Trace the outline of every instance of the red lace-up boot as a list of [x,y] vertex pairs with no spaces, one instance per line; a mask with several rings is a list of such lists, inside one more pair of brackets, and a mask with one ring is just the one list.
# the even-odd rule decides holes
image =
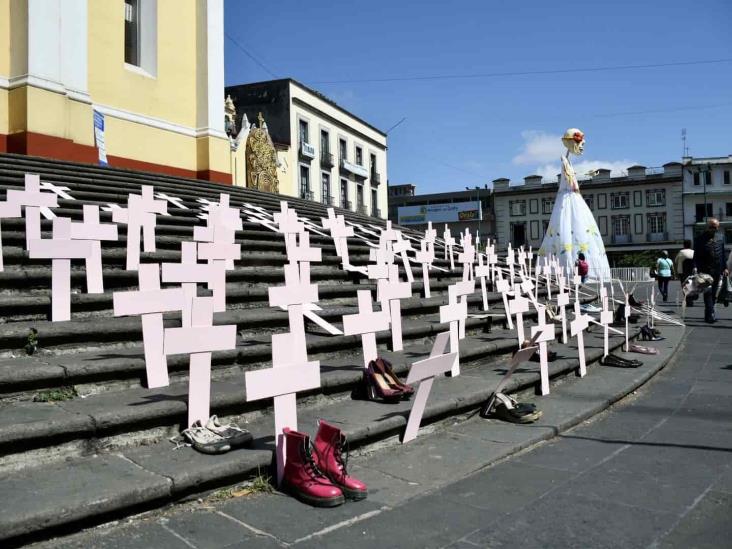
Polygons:
[[345,499],[342,491],[321,472],[313,459],[311,452],[310,438],[305,434],[285,428],[284,432],[286,439],[286,463],[282,480],[282,489],[288,492],[301,501],[316,507],[334,507],[344,503]]
[[315,450],[314,455],[318,468],[335,484],[341,488],[346,498],[353,500],[365,499],[368,493],[366,485],[361,481],[347,474],[347,457],[344,461],[343,454],[346,438],[340,429],[320,419],[317,435],[315,439]]

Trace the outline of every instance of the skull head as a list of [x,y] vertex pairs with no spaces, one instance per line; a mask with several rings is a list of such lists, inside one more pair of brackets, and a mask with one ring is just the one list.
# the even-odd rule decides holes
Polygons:
[[576,128],[570,128],[563,134],[562,141],[565,147],[574,155],[580,155],[583,153],[585,141],[584,134],[582,131]]

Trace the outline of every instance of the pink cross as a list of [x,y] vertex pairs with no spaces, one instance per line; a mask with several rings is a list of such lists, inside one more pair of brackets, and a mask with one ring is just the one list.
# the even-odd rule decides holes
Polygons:
[[399,237],[393,244],[393,252],[399,254],[409,283],[413,283],[414,281],[412,270],[407,252],[413,250],[411,243],[409,240],[402,238],[399,232],[400,239]]
[[508,245],[506,260],[509,270],[509,282],[512,288],[514,287],[515,272],[514,268],[515,262],[514,252],[512,248],[510,242]]
[[431,220],[428,224],[428,228],[425,231],[424,239],[428,245],[428,249],[430,249],[434,258],[434,248],[437,236],[437,231],[433,229]]
[[278,224],[278,229],[285,237],[286,248],[289,250],[290,245],[296,237],[296,235],[304,231],[304,225],[298,218],[296,211],[289,208],[287,201],[280,201],[280,212],[274,214],[273,217],[274,221]]
[[182,309],[182,327],[192,327],[193,318],[192,304],[197,295],[197,283],[206,283],[213,293],[212,298],[214,305],[214,311],[219,312],[225,310],[225,265],[221,262],[216,262],[205,264],[197,262],[197,246],[195,242],[185,241],[181,243],[181,263],[162,263],[162,281],[166,283],[180,283],[186,300]]
[[[241,257],[241,245],[235,243],[236,231],[243,229],[239,209],[229,207],[229,195],[221,192],[219,204],[209,204],[209,213],[206,227],[194,227],[194,240],[199,241],[198,254],[200,259],[206,260],[210,263],[223,262],[226,269],[234,269],[234,261]],[[218,303],[216,311],[220,310]]]
[[454,352],[444,353],[450,336],[449,332],[441,332],[436,337],[429,358],[412,363],[406,383],[411,384],[419,382],[419,386],[416,392],[408,419],[402,443],[406,443],[416,438],[424,411],[435,377],[441,374],[451,371],[456,365],[458,358],[458,354]]
[[454,270],[454,265],[453,248],[456,243],[455,239],[451,235],[450,229],[448,227],[445,223],[445,229],[443,234],[443,238],[445,247],[445,260],[447,260],[449,255],[450,265],[450,271]]
[[516,325],[519,344],[519,349],[523,344],[525,340],[523,318],[523,313],[528,312],[529,308],[529,301],[519,293],[516,293],[515,298],[509,302],[509,311],[512,315],[516,315]]
[[[5,218],[17,218],[21,217],[21,208],[19,204],[8,201],[0,202],[0,222]],[[0,226],[0,272],[4,270],[3,262],[2,245],[2,230]]]
[[460,374],[459,361],[459,341],[460,337],[459,330],[460,321],[464,323],[467,316],[467,302],[458,299],[457,293],[453,290],[454,286],[448,287],[448,304],[440,307],[440,323],[449,323],[450,345],[450,353],[456,353],[457,356],[451,370],[451,375],[456,376]]
[[475,267],[475,277],[480,280],[481,290],[483,305],[483,310],[485,311],[489,310],[489,307],[487,295],[486,278],[490,278],[491,269],[490,265],[484,263],[483,258],[483,254],[478,253],[478,266]]
[[67,218],[58,218],[53,219],[53,237],[49,239],[32,239],[29,243],[29,257],[33,259],[52,259],[52,321],[65,321],[70,320],[70,269],[71,259],[88,259],[92,253],[92,245],[89,241],[71,240],[71,220]]
[[570,322],[571,334],[572,336],[577,338],[579,361],[579,376],[583,378],[586,374],[586,362],[583,335],[583,331],[589,326],[589,316],[581,313],[579,301],[575,301],[574,308],[575,318]]
[[431,296],[430,290],[429,271],[430,266],[434,259],[434,248],[430,248],[429,244],[426,240],[422,240],[420,244],[420,251],[416,252],[414,259],[422,265],[422,270],[424,293],[424,298],[430,298]]
[[373,311],[372,306],[371,292],[368,290],[359,290],[357,293],[359,312],[358,314],[348,315],[343,315],[343,331],[345,335],[361,335],[364,364],[364,368],[368,367],[369,362],[378,358],[378,352],[375,333],[381,331],[388,330],[390,319],[387,311]]
[[403,351],[400,299],[410,298],[412,294],[410,282],[401,282],[399,276],[399,270],[397,265],[391,265],[389,268],[389,275],[388,279],[382,279],[378,281],[379,298],[382,310],[389,312],[392,337],[392,351]]
[[566,306],[569,305],[570,299],[569,293],[567,292],[563,283],[563,279],[560,279],[559,291],[556,295],[556,300],[558,308],[560,312],[562,323],[562,343],[567,344],[567,319]]
[[118,237],[118,227],[114,224],[100,224],[100,214],[98,205],[83,204],[83,222],[71,222],[71,240],[88,240],[91,245],[91,254],[85,260],[87,288],[87,293],[104,293],[102,265],[101,241],[116,241]]
[[114,316],[124,316],[141,315],[143,339],[148,388],[155,388],[167,386],[169,382],[166,357],[164,351],[164,337],[163,312],[183,311],[186,306],[186,297],[182,288],[160,289],[160,264],[140,264],[138,272],[139,280],[139,291],[130,291],[114,292],[113,297]]
[[[465,304],[466,312],[467,310],[467,296],[473,294],[475,291],[475,279],[465,280],[456,283],[448,287],[448,298],[451,291],[457,300],[458,299]],[[461,339],[465,338],[465,323],[467,316],[459,321],[459,338]]]
[[289,344],[301,355],[306,355],[306,343],[304,321],[304,305],[318,302],[318,286],[310,283],[308,270],[307,277],[303,279],[297,263],[289,263],[284,266],[285,286],[269,287],[268,292],[270,306],[281,308],[288,311],[291,339]]
[[204,426],[210,416],[211,352],[216,351],[236,349],[237,325],[212,325],[214,301],[209,297],[194,297],[192,304],[192,325],[187,327],[169,328],[164,329],[164,355],[190,354],[189,378],[188,427],[199,420]]
[[291,345],[291,333],[272,335],[272,368],[245,372],[245,377],[247,402],[274,397],[274,407],[277,477],[278,484],[281,480],[285,465],[286,450],[283,430],[286,426],[293,430],[298,430],[296,396],[297,392],[315,389],[320,386],[320,361],[308,361],[307,355],[303,355]]
[[354,236],[354,231],[353,227],[347,227],[343,215],[336,215],[334,208],[328,208],[328,219],[321,218],[323,228],[330,230],[330,234],[336,249],[336,253],[342,260],[344,270],[350,264],[348,252],[347,238]]
[[37,240],[41,238],[40,221],[40,208],[58,207],[57,196],[52,193],[41,192],[40,183],[40,177],[35,174],[25,174],[25,186],[24,190],[8,189],[6,198],[7,202],[23,207],[25,211],[26,229],[26,249],[30,250],[30,240]]
[[475,254],[476,250],[472,243],[472,236],[467,230],[463,238],[462,243],[463,251],[458,254],[458,262],[463,265],[463,280],[469,280],[473,278],[472,266],[475,260]]
[[532,341],[538,342],[539,346],[540,363],[541,393],[543,395],[549,394],[549,377],[547,347],[547,342],[555,339],[555,327],[553,323],[546,324],[545,306],[539,306],[537,311],[538,315],[538,326],[531,327]]
[[505,312],[509,329],[513,329],[514,325],[513,326],[512,314],[510,314],[508,297],[513,294],[507,279],[502,278],[501,271],[496,270],[498,276],[495,281],[496,291],[500,293],[502,297]]
[[155,200],[153,186],[143,185],[141,189],[141,195],[129,194],[128,199],[128,207],[116,209],[112,211],[113,222],[127,224],[127,250],[126,269],[131,270],[139,269],[140,261],[140,231],[142,231],[143,239],[143,250],[148,253],[156,251],[155,238],[156,214],[167,214],[167,203],[163,200]]

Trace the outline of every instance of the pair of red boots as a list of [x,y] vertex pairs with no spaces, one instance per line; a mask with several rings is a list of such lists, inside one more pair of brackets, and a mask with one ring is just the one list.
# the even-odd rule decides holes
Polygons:
[[284,434],[286,441],[286,463],[282,480],[282,488],[303,502],[318,507],[333,507],[343,504],[346,499],[355,500],[365,499],[368,493],[366,484],[348,475],[344,458],[346,438],[340,429],[322,420],[319,423],[318,431],[313,445],[307,434],[284,428]]

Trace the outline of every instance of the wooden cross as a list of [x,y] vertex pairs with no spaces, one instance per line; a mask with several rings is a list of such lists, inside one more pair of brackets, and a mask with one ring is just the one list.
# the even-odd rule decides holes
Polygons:
[[104,293],[102,264],[101,241],[116,241],[118,237],[118,227],[114,224],[100,224],[100,214],[98,205],[84,204],[83,209],[83,222],[71,222],[71,240],[88,240],[91,245],[91,254],[85,259],[85,264],[87,287],[87,293]]
[[309,272],[306,280],[301,279],[298,263],[289,263],[284,266],[285,282],[284,286],[269,287],[268,292],[270,306],[279,307],[288,311],[291,339],[290,345],[298,350],[299,355],[306,355],[306,344],[304,320],[304,305],[317,302],[319,298],[318,293],[318,286],[310,283]]
[[350,265],[347,238],[354,236],[354,228],[346,226],[343,215],[336,215],[334,208],[328,208],[328,219],[321,218],[323,228],[329,229],[332,240],[333,239],[336,250],[336,254],[342,259],[343,268],[347,270]]
[[430,248],[429,244],[426,240],[422,240],[420,244],[420,251],[416,252],[415,257],[416,261],[422,264],[422,270],[424,293],[424,298],[430,298],[431,296],[430,290],[429,271],[430,266],[434,258],[434,248]]
[[400,299],[410,298],[412,294],[410,282],[401,282],[399,276],[399,270],[397,265],[389,265],[389,279],[382,279],[378,281],[379,298],[382,311],[387,311],[390,317],[392,340],[392,351],[403,351]]
[[450,229],[448,227],[445,223],[445,230],[443,234],[443,238],[445,247],[445,260],[447,260],[449,255],[450,266],[450,270],[454,271],[455,268],[454,265],[453,248],[456,242],[454,238],[451,235]]
[[[206,260],[210,263],[223,262],[227,270],[234,269],[234,261],[241,257],[241,245],[235,243],[237,230],[242,230],[243,226],[240,215],[239,209],[229,207],[229,195],[221,192],[219,204],[210,204],[207,225],[203,227],[199,226],[194,227],[194,240],[198,242],[198,254],[200,259]],[[216,303],[216,311],[220,312],[221,303]]]
[[432,221],[428,221],[428,226],[425,232],[424,240],[426,241],[428,248],[431,252],[433,257],[434,262],[435,248],[435,244],[437,236],[437,232],[432,226]]
[[570,322],[571,334],[572,336],[577,338],[579,361],[579,376],[583,378],[586,374],[586,362],[583,335],[583,331],[588,327],[589,321],[589,316],[581,313],[579,301],[575,301],[574,308],[575,318]]
[[570,294],[566,290],[562,279],[560,279],[559,290],[556,296],[557,305],[560,312],[562,323],[562,343],[567,344],[567,317],[566,306],[569,305],[570,299]]
[[[3,202],[0,202],[0,223],[5,218],[18,218],[22,216],[21,211],[21,207],[18,203],[7,201]],[[0,273],[4,270],[3,262],[2,243],[2,230],[0,226]]]
[[508,245],[506,260],[509,270],[509,282],[511,287],[514,288],[514,282],[515,274],[514,267],[515,261],[514,252],[512,248],[510,242]]
[[[464,305],[467,312],[467,296],[473,294],[475,291],[475,279],[459,281],[448,287],[448,297],[452,291],[456,299],[459,299]],[[465,339],[465,325],[467,316],[459,321],[459,339]]]
[[413,250],[411,243],[409,240],[402,238],[400,233],[398,233],[400,237],[395,241],[392,248],[394,253],[399,253],[409,284],[414,282],[412,269],[407,252]]
[[378,352],[375,333],[381,331],[388,330],[390,320],[387,311],[373,311],[372,306],[371,292],[368,290],[359,290],[357,293],[359,312],[358,314],[348,315],[343,315],[343,331],[345,335],[361,335],[364,364],[364,368],[367,368],[370,361],[378,358]]
[[71,239],[71,219],[56,217],[53,221],[53,235],[51,239],[32,239],[29,243],[29,257],[33,259],[52,259],[52,322],[70,320],[70,282],[71,276],[70,269],[71,259],[88,259],[92,253],[92,242]]
[[471,280],[473,277],[473,264],[475,260],[475,255],[476,249],[472,243],[472,236],[466,228],[466,232],[463,238],[462,243],[463,251],[458,254],[458,262],[463,265],[463,280]]
[[523,345],[525,339],[523,319],[523,313],[528,312],[529,310],[529,301],[518,292],[517,291],[514,299],[509,302],[509,311],[512,315],[516,315],[516,325],[519,348]]
[[182,311],[182,327],[192,327],[192,306],[193,300],[197,295],[197,283],[205,283],[212,291],[212,297],[215,312],[225,310],[225,265],[221,263],[197,263],[197,246],[195,242],[185,241],[181,243],[181,263],[162,263],[162,281],[166,283],[180,283],[185,296],[185,302]]
[[279,232],[284,235],[285,239],[286,249],[289,250],[290,245],[294,243],[296,236],[304,231],[304,225],[298,218],[296,211],[289,208],[287,201],[280,201],[280,212],[274,214],[273,217],[275,222],[277,223]]
[[541,377],[540,387],[541,395],[549,394],[549,377],[547,347],[547,342],[555,339],[555,325],[552,323],[546,323],[546,307],[540,306],[537,311],[539,325],[531,328],[532,341],[539,343],[540,369],[540,379]]
[[52,193],[42,192],[40,185],[40,177],[35,174],[25,174],[25,185],[24,190],[8,189],[6,199],[8,203],[14,204],[24,209],[26,225],[26,249],[30,250],[30,240],[38,240],[41,238],[40,219],[41,208],[58,207],[57,196]]
[[502,297],[505,312],[509,329],[513,329],[514,325],[513,326],[512,316],[509,309],[509,304],[508,299],[509,295],[513,295],[511,288],[507,279],[502,278],[500,270],[497,273],[499,278],[497,278],[495,283],[496,287],[496,291],[500,293]]
[[182,288],[160,289],[160,269],[159,264],[140,264],[138,272],[139,278],[139,290],[131,291],[113,292],[113,308],[115,316],[122,316],[141,315],[143,339],[148,388],[166,387],[169,383],[166,357],[164,351],[164,336],[163,313],[167,312],[182,311],[186,305],[186,297]]
[[164,356],[176,354],[190,354],[189,372],[188,427],[199,420],[204,426],[210,416],[211,356],[213,351],[231,350],[236,348],[237,325],[212,325],[214,306],[213,297],[194,297],[192,304],[192,326],[164,329]]
[[491,273],[491,267],[483,262],[483,254],[478,253],[478,266],[475,267],[475,277],[480,280],[481,289],[483,306],[483,311],[488,311],[489,307],[487,295],[486,278],[489,278]]
[[143,239],[143,250],[148,253],[156,251],[155,234],[156,214],[167,214],[167,201],[154,199],[153,186],[143,185],[141,189],[141,195],[129,194],[128,199],[128,207],[112,210],[112,220],[117,223],[127,224],[127,248],[126,269],[131,270],[139,269],[140,261],[140,231],[142,231]]
[[160,192],[154,194],[159,199],[164,200],[180,209],[188,210],[189,208],[185,206],[181,199],[176,197],[170,196],[164,193],[158,193]]
[[435,377],[439,375],[450,371],[455,367],[458,357],[457,352],[445,353],[446,346],[450,337],[449,332],[441,332],[436,337],[429,358],[414,362],[410,369],[406,383],[411,384],[419,383],[409,415],[406,428],[401,443],[406,443],[416,438],[424,411]]
[[451,375],[456,376],[460,374],[459,361],[459,326],[460,322],[464,322],[467,317],[467,302],[459,300],[455,292],[449,292],[455,286],[451,286],[448,290],[448,304],[440,307],[440,323],[449,323],[450,343],[450,352],[457,355],[451,370]]

